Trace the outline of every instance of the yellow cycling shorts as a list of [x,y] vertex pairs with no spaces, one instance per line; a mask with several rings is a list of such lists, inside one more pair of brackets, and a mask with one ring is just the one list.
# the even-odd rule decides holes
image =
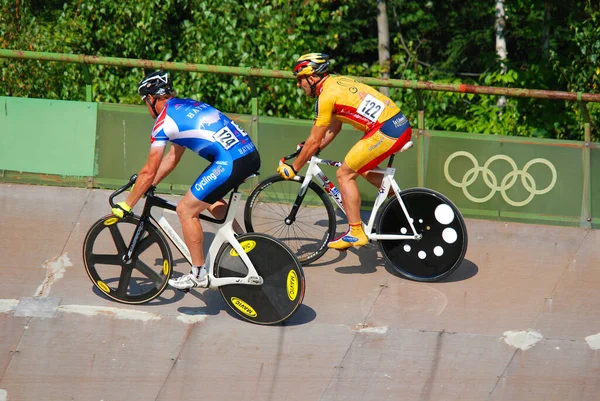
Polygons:
[[398,139],[386,135],[379,130],[372,134],[368,133],[352,147],[345,157],[345,163],[354,171],[360,174],[375,168],[385,159],[400,150],[411,138],[412,130],[409,126]]

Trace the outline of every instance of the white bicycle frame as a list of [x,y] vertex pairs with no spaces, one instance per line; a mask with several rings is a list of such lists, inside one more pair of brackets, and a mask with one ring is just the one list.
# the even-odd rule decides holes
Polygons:
[[[241,245],[234,235],[232,224],[241,201],[241,193],[234,192],[231,198],[227,216],[222,224],[215,223],[218,227],[215,237],[211,244],[208,252],[205,258],[207,262],[207,267],[209,278],[209,288],[216,288],[225,285],[236,284],[263,285],[263,279],[258,274],[254,266]],[[246,277],[229,277],[219,278],[214,276],[214,266],[215,258],[222,245],[227,242],[230,243],[234,249],[241,258],[248,270]],[[190,264],[192,264],[190,252],[184,242],[168,222],[164,215],[165,211],[176,214],[175,212],[167,209],[155,207],[151,211],[151,218],[157,224]]]
[[[395,168],[389,167],[385,169],[374,169],[370,171],[384,175],[377,197],[376,197],[368,223],[365,228],[365,233],[370,240],[396,240],[413,239],[418,240],[422,238],[422,235],[417,233],[414,227],[413,222],[400,195],[401,190],[394,178]],[[374,223],[378,210],[387,198],[391,187],[404,213],[412,231],[412,234],[378,234],[373,232]],[[312,179],[315,178],[328,195],[332,198],[339,208],[345,213],[340,192],[328,178],[318,165],[323,164],[340,167],[342,163],[323,159],[314,156],[310,159],[308,168],[300,189],[299,194],[305,194]],[[301,181],[298,177],[297,181]]]

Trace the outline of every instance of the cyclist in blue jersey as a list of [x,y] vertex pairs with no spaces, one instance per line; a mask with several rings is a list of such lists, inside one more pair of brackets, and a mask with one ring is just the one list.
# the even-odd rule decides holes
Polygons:
[[[135,185],[126,200],[117,204],[112,210],[113,215],[121,218],[128,214],[143,195],[152,185],[156,185],[172,171],[180,160],[186,148],[206,159],[211,163],[199,176],[178,204],[177,213],[182,226],[183,236],[192,258],[192,268],[190,273],[168,281],[171,286],[183,290],[196,287],[208,287],[208,279],[203,250],[203,231],[198,215],[206,209],[217,219],[223,218],[228,204],[222,198],[235,187],[239,185],[251,174],[257,172],[260,167],[260,157],[251,139],[240,127],[218,110],[208,104],[195,100],[176,97],[169,74],[160,70],[149,74],[139,83],[138,91],[152,117],[156,119],[152,132],[150,152],[146,163],[139,173]],[[234,220],[234,230],[241,234],[242,228]],[[165,149],[168,142],[172,142],[169,150],[165,155]]]

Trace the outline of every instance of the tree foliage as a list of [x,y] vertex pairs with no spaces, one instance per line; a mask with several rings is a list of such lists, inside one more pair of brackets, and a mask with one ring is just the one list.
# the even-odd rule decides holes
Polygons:
[[[0,48],[22,50],[171,61],[191,63],[289,70],[299,55],[315,50],[332,54],[334,73],[379,77],[376,0],[147,0],[135,1],[0,0]],[[591,0],[516,0],[506,3],[507,71],[502,74],[494,43],[494,3],[458,0],[435,1],[405,0],[387,0],[391,46],[391,78],[505,87],[600,93],[600,6]],[[507,107],[498,110],[495,96],[421,91],[427,128],[507,135],[580,139],[585,120],[577,103],[509,97]],[[0,59],[0,95],[85,100],[85,77],[81,64]],[[248,77],[194,73],[176,73],[176,87],[181,95],[204,100],[227,112],[251,113],[251,95]],[[295,118],[312,118],[312,99],[307,99],[290,80],[256,78],[261,115]],[[134,88],[145,72],[140,69],[89,65],[95,100],[103,102],[140,103]],[[413,90],[395,89],[390,95],[414,121],[419,106]],[[600,118],[600,104],[587,104],[593,122]]]

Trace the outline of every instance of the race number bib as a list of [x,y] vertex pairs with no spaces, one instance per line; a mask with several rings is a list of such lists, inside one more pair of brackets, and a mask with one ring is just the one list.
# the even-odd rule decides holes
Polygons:
[[228,150],[233,146],[239,142],[239,141],[230,129],[226,126],[217,132],[212,135],[216,142],[217,142],[227,150]]
[[367,95],[358,107],[357,109],[357,113],[371,121],[376,122],[383,111],[385,107],[384,103],[371,95]]

